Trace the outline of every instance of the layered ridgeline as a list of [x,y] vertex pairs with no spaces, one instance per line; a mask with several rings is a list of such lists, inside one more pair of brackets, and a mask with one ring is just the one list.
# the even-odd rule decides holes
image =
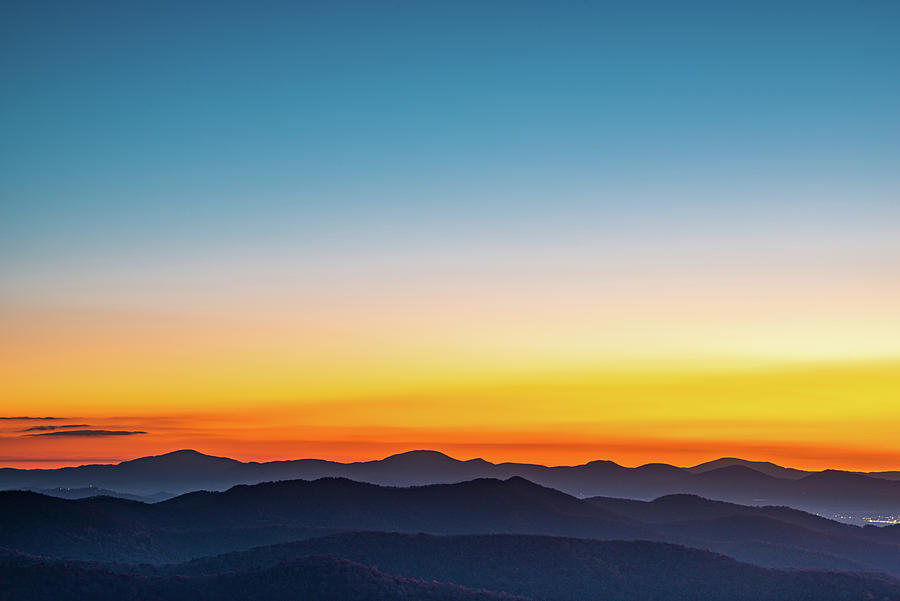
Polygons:
[[0,491],[0,546],[34,556],[108,562],[176,562],[259,546],[298,541],[354,531],[376,531],[446,535],[536,535],[603,540],[644,540],[710,550],[765,567],[879,572],[900,576],[900,526],[862,527],[844,524],[789,508],[741,506],[684,495],[666,496],[650,502],[599,497],[582,499],[516,477],[506,480],[483,479],[454,484],[405,488],[385,487],[342,479],[301,480],[237,486],[224,492],[195,492],[153,504],[106,497],[66,500],[30,492]]
[[900,512],[900,472],[859,473],[839,471],[805,472],[768,463],[725,458],[686,469],[659,463],[629,469],[609,461],[596,461],[577,466],[548,467],[540,465],[512,463],[495,464],[479,459],[460,461],[434,451],[413,451],[370,462],[344,463],[310,459],[261,463],[237,461],[186,450],[109,465],[97,465],[45,470],[0,469],[0,490],[26,489],[64,497],[89,496],[98,488],[106,494],[152,502],[195,490],[225,490],[236,485],[281,480],[339,477],[386,486],[406,486],[460,482],[481,478],[507,479],[515,476],[580,497],[603,496],[649,500],[666,495],[682,493],[749,505],[785,505],[828,516],[868,516],[891,515]]
[[[304,557],[259,568],[193,577],[148,578],[122,571],[126,566],[108,566],[121,571],[117,573],[103,567],[85,567],[70,563],[38,561],[30,557],[0,556],[0,599],[23,601],[122,601],[193,601],[199,599],[210,601],[225,600],[257,601],[290,600],[341,601],[415,600],[428,601],[515,601],[516,597],[484,590],[473,590],[449,583],[427,582],[386,574],[374,568],[331,557]],[[879,590],[878,582],[866,582],[868,590]]]
[[855,601],[869,599],[900,600],[900,583],[888,577],[864,573],[769,569],[742,563],[717,553],[652,542],[601,541],[526,535],[441,536],[362,532],[329,536],[165,566],[92,563],[50,560],[12,553],[0,553],[0,598],[24,601],[92,599],[100,601],[118,599],[169,601],[193,599],[263,601],[295,599],[329,600],[462,600],[527,599],[549,601]]

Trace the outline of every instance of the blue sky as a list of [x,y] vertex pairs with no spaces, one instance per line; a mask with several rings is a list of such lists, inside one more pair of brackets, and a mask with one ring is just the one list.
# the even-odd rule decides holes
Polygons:
[[[831,272],[837,282],[867,274],[865,297],[891,296],[900,255],[897,237],[900,98],[898,8],[895,2],[571,2],[210,3],[6,3],[2,10],[0,205],[3,295],[11,303],[117,304],[116,294],[139,268],[146,288],[169,288],[211,269],[235,274],[233,280],[276,289],[286,279],[330,265],[348,282],[386,268],[414,279],[427,272],[450,274],[476,295],[484,272],[539,278],[562,270],[597,278],[593,265],[608,262],[625,275],[655,265],[646,278],[685,269],[685,281],[703,279],[711,261],[717,272]],[[264,277],[254,265],[274,265]]]

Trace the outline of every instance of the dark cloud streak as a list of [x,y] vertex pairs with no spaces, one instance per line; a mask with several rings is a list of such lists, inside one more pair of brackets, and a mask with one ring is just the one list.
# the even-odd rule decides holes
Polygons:
[[0,416],[0,420],[8,420],[12,421],[17,420],[58,420],[67,419],[69,418],[57,417],[45,417],[23,416]]
[[122,436],[144,434],[148,432],[142,431],[122,431],[100,430],[62,430],[60,431],[45,432],[34,434],[29,434],[23,435],[28,437],[43,436],[65,436],[88,437],[113,436]]

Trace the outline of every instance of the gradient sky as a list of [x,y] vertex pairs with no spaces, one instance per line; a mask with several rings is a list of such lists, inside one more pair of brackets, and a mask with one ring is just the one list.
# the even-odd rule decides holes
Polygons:
[[[900,469],[900,38],[900,4],[893,2],[254,2],[34,2],[3,2],[0,26],[0,416],[60,416],[71,420],[0,420],[0,465],[58,465],[123,459],[185,447],[246,459],[298,458],[370,459],[413,448],[435,448],[463,458],[573,463],[602,458],[632,465],[656,460],[688,465],[727,454],[817,468]],[[23,429],[47,425],[89,424],[89,429],[143,434],[27,436]]]

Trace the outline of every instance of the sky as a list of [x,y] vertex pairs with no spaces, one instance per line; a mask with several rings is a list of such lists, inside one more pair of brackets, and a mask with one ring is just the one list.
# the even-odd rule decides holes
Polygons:
[[250,460],[316,457],[352,462],[425,447],[464,458],[566,464],[606,458],[627,465],[659,461],[685,466],[725,455],[768,460],[804,468],[900,469],[900,40],[897,2],[193,2],[34,2],[3,2],[0,17],[0,416],[61,419],[0,419],[0,466],[37,467],[116,461],[185,448]]

